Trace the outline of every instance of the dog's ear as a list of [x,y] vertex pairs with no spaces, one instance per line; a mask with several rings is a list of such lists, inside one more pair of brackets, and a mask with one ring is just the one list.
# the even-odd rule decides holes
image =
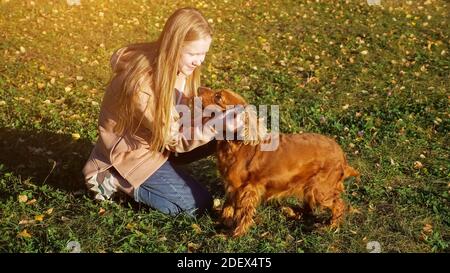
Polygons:
[[201,96],[203,92],[210,92],[213,90],[207,87],[199,87],[197,91],[197,95],[196,93],[197,96]]
[[258,118],[257,114],[256,107],[249,105],[244,108],[244,127],[241,131],[241,139],[243,139],[245,144],[256,145],[258,144],[266,138],[268,133],[263,118]]

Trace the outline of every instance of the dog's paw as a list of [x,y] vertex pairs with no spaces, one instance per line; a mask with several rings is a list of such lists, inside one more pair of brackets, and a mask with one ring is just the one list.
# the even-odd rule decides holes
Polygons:
[[234,215],[234,208],[230,206],[226,207],[225,207],[222,212],[222,222],[225,226],[229,228],[233,227],[234,223],[233,219]]

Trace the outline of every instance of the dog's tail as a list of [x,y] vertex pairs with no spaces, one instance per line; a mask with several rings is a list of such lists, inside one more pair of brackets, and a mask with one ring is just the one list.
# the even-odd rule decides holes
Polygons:
[[344,179],[350,177],[355,177],[357,182],[360,183],[361,181],[360,177],[360,173],[352,167],[350,165],[346,164],[344,167]]

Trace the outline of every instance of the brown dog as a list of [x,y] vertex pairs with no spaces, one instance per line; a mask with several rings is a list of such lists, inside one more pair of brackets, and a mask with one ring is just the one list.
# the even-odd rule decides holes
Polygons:
[[[319,134],[305,133],[303,134],[280,134],[278,148],[273,151],[261,151],[262,138],[249,144],[247,140],[224,140],[218,141],[217,151],[218,167],[225,182],[226,199],[222,213],[222,219],[226,225],[230,227],[234,226],[233,236],[240,236],[247,232],[252,223],[257,206],[263,201],[288,197],[296,197],[305,204],[313,211],[317,208],[330,208],[332,213],[331,226],[337,227],[345,214],[346,206],[340,195],[344,190],[343,180],[351,176],[359,177],[359,173],[347,163],[345,155],[339,145],[332,139]],[[199,95],[202,99],[203,107],[214,104],[225,110],[227,105],[247,105],[246,101],[239,95],[229,90],[214,91],[207,88],[199,88]],[[257,115],[247,115],[245,126],[247,126],[249,118],[255,118]]]

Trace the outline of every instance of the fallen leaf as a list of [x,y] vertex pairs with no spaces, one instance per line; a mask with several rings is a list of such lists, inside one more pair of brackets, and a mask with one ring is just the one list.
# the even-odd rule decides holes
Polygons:
[[24,219],[19,221],[19,225],[26,225],[33,224],[37,221],[33,220]]
[[295,218],[296,216],[296,215],[293,209],[289,207],[285,207],[285,206],[281,208],[282,213],[287,217],[290,218]]
[[47,209],[45,213],[49,215],[52,214],[53,210],[53,208],[49,208],[48,211]]
[[104,208],[100,208],[98,214],[101,215],[105,214],[106,210]]
[[36,221],[43,221],[44,217],[44,215],[42,214],[40,215],[36,215],[35,218]]
[[77,133],[73,133],[72,135],[72,139],[74,140],[78,140],[80,137],[81,136]]
[[216,199],[213,200],[213,208],[219,208],[221,204],[221,200],[216,198]]
[[18,198],[19,202],[23,203],[27,201],[28,199],[29,198],[25,195],[19,195]]
[[194,230],[196,234],[198,234],[202,233],[202,230],[198,224],[195,223],[191,225]]
[[423,228],[423,231],[426,233],[432,233],[433,231],[433,226],[430,224],[425,224]]
[[191,253],[199,249],[200,247],[200,245],[198,244],[194,244],[196,243],[189,242],[188,245],[188,253]]
[[30,200],[25,204],[29,205],[33,204],[38,200],[35,199],[31,199],[33,200]]
[[25,229],[19,233],[18,234],[17,236],[21,238],[31,238],[32,236],[32,235],[28,233],[26,229]]
[[414,167],[415,169],[419,169],[423,168],[423,164],[419,161],[415,161],[414,163]]
[[361,211],[359,209],[352,207],[349,208],[349,213],[352,214],[361,214]]

